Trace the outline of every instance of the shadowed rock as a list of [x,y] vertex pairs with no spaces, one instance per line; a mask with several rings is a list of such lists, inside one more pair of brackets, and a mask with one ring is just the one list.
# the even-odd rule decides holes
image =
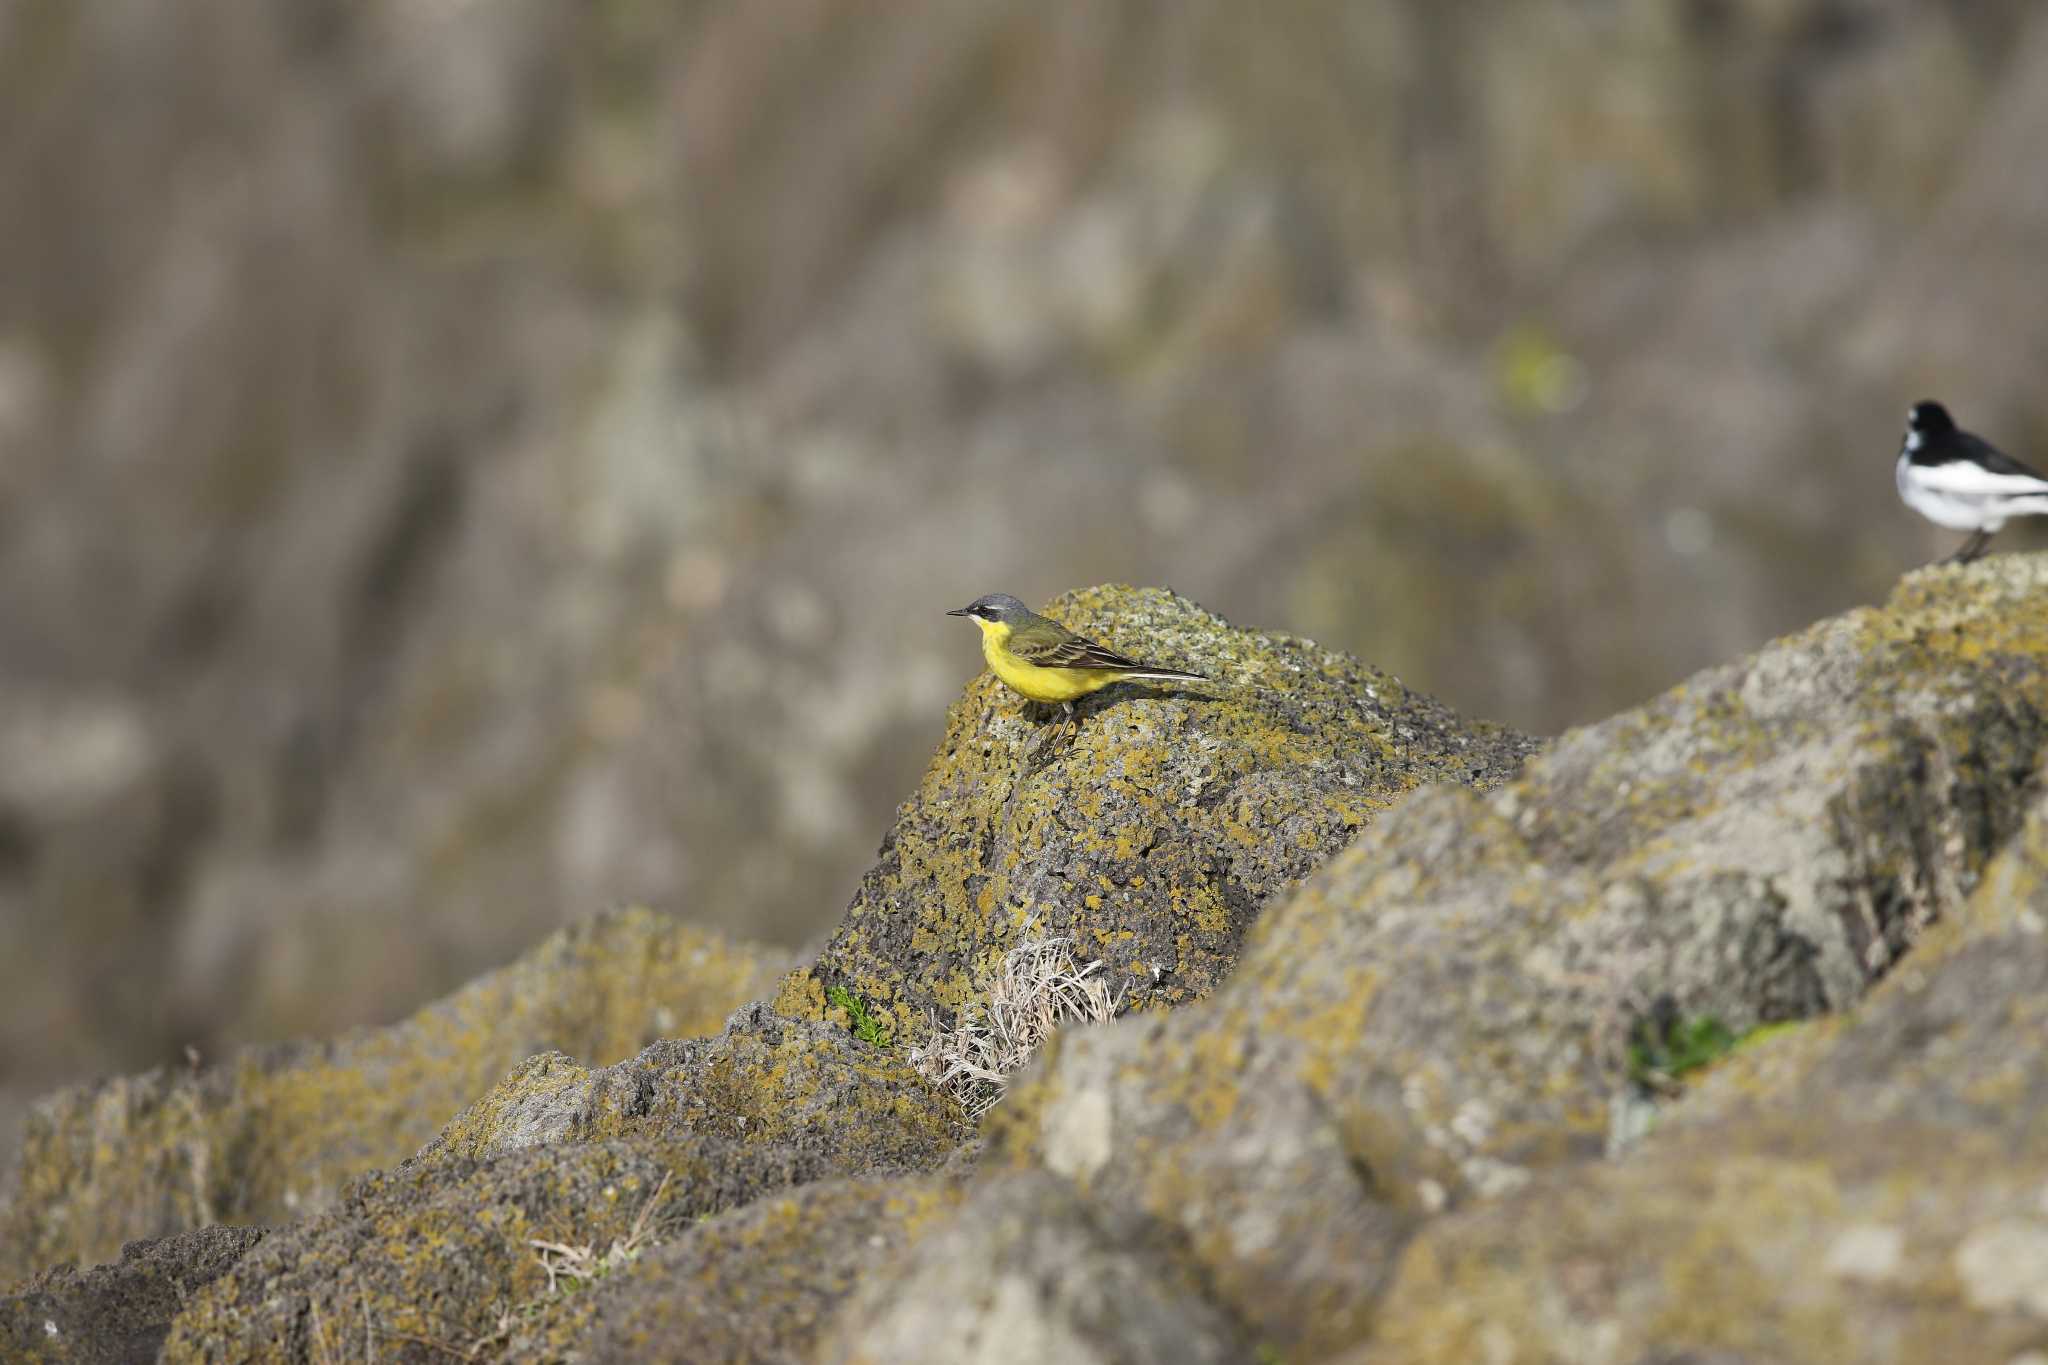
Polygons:
[[391,1027],[358,1031],[335,1041],[254,1048],[196,1072],[160,1070],[63,1091],[41,1102],[31,1116],[17,1172],[18,1195],[0,1223],[0,1283],[61,1260],[110,1258],[124,1242],[217,1221],[280,1222],[326,1206],[347,1177],[412,1155],[448,1119],[529,1055],[554,1048],[598,1063],[616,1059],[660,1036],[714,1033],[727,1012],[765,989],[781,966],[774,957],[641,909],[592,916],[561,931],[528,955]]
[[[206,1291],[179,1320],[166,1359],[383,1360],[408,1348],[442,1353],[501,1349],[529,1311],[544,1310],[551,1281],[542,1244],[584,1248],[601,1257],[614,1243],[673,1241],[696,1218],[745,1204],[763,1193],[838,1175],[877,1176],[939,1166],[966,1133],[957,1112],[909,1067],[828,1025],[780,1018],[755,1005],[737,1013],[723,1034],[700,1042],[659,1042],[629,1061],[591,1072],[559,1056],[536,1056],[455,1120],[411,1162],[361,1182],[335,1211],[274,1233],[264,1251]],[[323,1334],[318,1324],[358,1324]]]
[[82,1272],[67,1264],[37,1275],[12,1296],[0,1297],[0,1357],[10,1361],[68,1362],[72,1365],[126,1365],[155,1361],[172,1319],[192,1295],[226,1271],[266,1236],[263,1229],[213,1226],[153,1241],[125,1245],[118,1261]]
[[523,1337],[510,1343],[509,1354],[556,1358],[574,1350],[582,1361],[640,1365],[701,1362],[809,1362],[832,1311],[864,1277],[885,1267],[923,1229],[958,1203],[958,1182],[936,1176],[889,1180],[831,1180],[772,1196],[692,1227],[672,1243],[656,1248],[584,1293],[549,1299]]

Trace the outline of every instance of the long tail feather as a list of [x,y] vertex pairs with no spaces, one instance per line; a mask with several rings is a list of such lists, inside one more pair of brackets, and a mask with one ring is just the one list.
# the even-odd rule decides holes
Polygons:
[[1168,681],[1196,682],[1214,685],[1214,680],[1196,674],[1172,670],[1147,668],[1143,669],[1121,670],[1119,675],[1128,680],[1146,679]]

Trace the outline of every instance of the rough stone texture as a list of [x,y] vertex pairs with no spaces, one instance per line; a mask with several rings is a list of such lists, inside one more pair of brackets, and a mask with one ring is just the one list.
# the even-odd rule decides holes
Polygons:
[[781,1017],[757,1003],[735,1013],[720,1036],[703,1040],[658,1042],[627,1061],[593,1072],[557,1055],[537,1055],[450,1123],[407,1166],[421,1168],[544,1144],[585,1142],[677,1128],[733,1141],[783,1143],[818,1152],[833,1163],[854,1171],[935,1164],[970,1134],[957,1108],[928,1084],[900,1055],[858,1042],[834,1025]]
[[719,1361],[742,1365],[794,1365],[812,1360],[832,1311],[864,1276],[884,1266],[931,1222],[959,1202],[956,1182],[908,1177],[889,1181],[827,1181],[769,1198],[697,1226],[583,1294],[561,1300],[524,1339],[508,1343],[512,1359],[529,1352],[549,1357],[575,1350],[580,1360],[630,1365]]
[[[1717,1017],[1732,1029],[1851,1006],[1937,916],[1954,909],[2023,810],[2023,792],[2048,742],[2048,561],[2014,558],[1911,575],[1883,608],[1854,611],[1689,682],[1636,711],[1570,735],[1491,797],[1444,785],[1410,798],[1258,925],[1236,972],[1210,999],[1188,1010],[1064,1037],[996,1115],[988,1164],[1039,1167],[1068,1179],[1104,1226],[1165,1225],[1215,1300],[1289,1353],[1333,1349],[1361,1338],[1405,1235],[1423,1215],[1514,1190],[1543,1168],[1600,1156],[1631,1107],[1620,1053],[1631,1022],[1667,999],[1684,1015]],[[964,1242],[944,1277],[992,1273],[1007,1246],[991,1234]],[[942,1312],[931,1276],[901,1286],[903,1301]],[[971,1227],[988,1192],[974,1192],[958,1217]]]
[[[165,1340],[168,1361],[723,1358],[782,1362],[1296,1360],[1549,1363],[2024,1360],[2048,1335],[2048,768],[2048,560],[2002,557],[1910,575],[1885,604],[1832,619],[1558,743],[1503,785],[1479,762],[1373,816],[1362,836],[1267,909],[1203,998],[1057,1036],[972,1141],[957,1109],[910,1068],[906,1039],[873,1047],[833,1020],[742,1007],[712,1039],[659,1042],[607,1069],[536,1055],[396,1169],[357,1180],[335,1208],[275,1231],[183,1304]],[[1036,857],[1100,857],[1116,826],[1003,824],[985,804],[1082,803],[1092,783],[1133,805],[1232,743],[1269,756],[1265,770],[1221,779],[1241,804],[1173,803],[1153,855],[1236,821],[1253,837],[1270,820],[1297,842],[1249,865],[1280,878],[1324,831],[1347,761],[1399,774],[1381,729],[1428,746],[1461,731],[1413,698],[1351,725],[1318,676],[1255,698],[1103,695],[1071,748],[1029,755],[1015,701],[977,685],[855,916],[882,927],[920,903],[872,898],[906,867],[924,867],[923,914],[948,915],[943,837],[908,858],[902,831],[1002,829],[1026,879]],[[1703,1075],[1652,1087],[1628,1071],[1623,1044],[1641,1018],[1712,1018],[1745,1041]],[[583,1284],[551,1287],[539,1241],[622,1252]],[[1303,718],[1273,732],[1362,754],[1317,762],[1243,738],[1269,713]],[[939,976],[937,951],[907,935],[928,991]],[[1176,663],[1166,630],[1124,643]],[[849,932],[828,952],[891,961]],[[783,987],[801,1002],[828,982],[798,972]],[[1200,619],[1178,598],[1146,595],[1175,621]],[[988,792],[944,776],[971,757]],[[1504,767],[1526,742],[1493,732]],[[1128,759],[1164,755],[1143,784]]]
[[1436,1221],[1409,1248],[1382,1309],[1378,1340],[1360,1363],[1486,1359],[1509,1365],[1609,1365],[1687,1351],[1701,1359],[1870,1362],[2019,1361],[2048,1344],[2048,1000],[2048,801],[2037,801],[2023,834],[1998,858],[1963,911],[1934,929],[1851,1016],[1798,1030],[1727,1064],[1635,1153],[1544,1180],[1512,1198]]
[[224,1273],[266,1235],[262,1229],[213,1226],[158,1240],[133,1242],[122,1248],[120,1260],[82,1272],[67,1264],[39,1274],[11,1296],[0,1297],[0,1359],[87,1365],[142,1365],[155,1361],[172,1319],[191,1296]]
[[549,1279],[534,1240],[603,1251],[642,1225],[656,1238],[673,1237],[694,1218],[829,1173],[823,1160],[764,1142],[745,1146],[679,1132],[594,1143],[527,1148],[491,1158],[368,1177],[334,1209],[281,1231],[198,1295],[177,1318],[164,1349],[165,1361],[268,1361],[423,1360],[483,1347],[499,1334],[509,1310],[541,1299]]
[[1041,1172],[1004,1173],[986,1183],[963,1213],[919,1242],[907,1256],[872,1279],[824,1335],[819,1365],[882,1365],[901,1360],[975,1361],[982,1365],[1025,1365],[1048,1361],[1093,1365],[1148,1361],[1219,1365],[1249,1359],[1250,1351],[1228,1313],[1205,1297],[1202,1285],[1160,1247],[1147,1247],[1145,1229],[1105,1229],[1069,1184]]
[[1436,780],[1490,787],[1515,772],[1535,742],[1491,723],[1467,721],[1381,672],[1306,641],[1236,628],[1169,591],[1108,587],[1066,595],[1048,610],[1072,628],[1150,662],[1203,673],[1217,688],[1117,685],[1079,703],[1080,728],[1071,745],[1054,746],[1046,717],[984,674],[952,709],[939,753],[897,820],[839,929],[814,964],[791,975],[777,999],[784,1011],[846,1018],[825,993],[842,986],[907,1041],[978,996],[1007,949],[1037,936],[1066,936],[1081,960],[1100,958],[1129,1005],[1181,1003],[1207,993],[1226,975],[1257,912],[1414,786]]
[[226,1046],[398,1018],[595,906],[644,901],[792,945],[829,931],[973,658],[940,609],[994,587],[1034,598],[1104,579],[1173,582],[1215,608],[1347,647],[1467,711],[1546,730],[1596,717],[1858,599],[1954,542],[1898,507],[1885,472],[1905,400],[1930,392],[2029,459],[2048,430],[2040,177],[2015,173],[2048,138],[2048,18],[2038,0],[1586,0],[1105,6],[1095,0],[633,4],[12,0],[0,16],[0,888],[0,1150],[17,1097]]
[[[261,1253],[222,1280],[180,1317],[166,1353],[171,1360],[390,1359],[435,1352],[501,1350],[524,1326],[512,1307],[539,1306],[546,1277],[534,1239],[602,1250],[642,1222],[656,1241],[672,1241],[691,1219],[745,1204],[764,1193],[837,1175],[872,1176],[940,1166],[967,1133],[956,1110],[901,1061],[824,1024],[783,1019],[751,1005],[713,1040],[656,1043],[631,1060],[594,1073],[552,1054],[533,1058],[395,1172],[364,1179],[337,1210],[275,1233]],[[833,1294],[804,1261],[805,1283],[827,1303]],[[863,1215],[885,1220],[879,1205]]]
[[554,1048],[598,1064],[626,1055],[655,1037],[714,1033],[727,1011],[768,988],[783,965],[772,952],[732,943],[643,909],[598,914],[566,928],[521,959],[388,1028],[361,1030],[334,1041],[252,1048],[199,1070],[161,1070],[64,1091],[40,1103],[31,1117],[16,1179],[19,1193],[0,1221],[0,1284],[57,1261],[105,1259],[127,1239],[163,1234],[216,1221],[279,1222],[326,1206],[347,1177],[408,1157],[465,1105],[533,1053]]

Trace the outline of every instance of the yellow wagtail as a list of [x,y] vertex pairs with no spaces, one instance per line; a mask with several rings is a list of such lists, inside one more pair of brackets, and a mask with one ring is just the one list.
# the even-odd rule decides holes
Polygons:
[[1212,683],[1202,675],[1145,664],[1118,653],[1032,611],[1012,595],[991,593],[946,614],[969,617],[981,630],[983,651],[988,666],[1008,687],[1031,701],[1060,704],[1064,710],[1063,724],[1078,724],[1074,709],[1075,700],[1114,683],[1129,680]]

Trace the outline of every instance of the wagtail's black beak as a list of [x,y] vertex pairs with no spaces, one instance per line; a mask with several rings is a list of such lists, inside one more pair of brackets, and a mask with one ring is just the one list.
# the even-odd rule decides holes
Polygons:
[[972,610],[969,606],[950,610],[945,613],[949,616],[969,616]]

